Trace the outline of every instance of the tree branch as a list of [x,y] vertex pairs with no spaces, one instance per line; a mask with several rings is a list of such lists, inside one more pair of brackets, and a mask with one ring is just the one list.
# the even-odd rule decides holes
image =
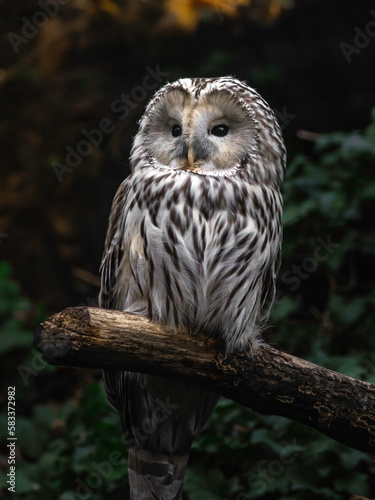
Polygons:
[[375,452],[375,386],[335,372],[277,350],[267,345],[261,346],[252,354],[241,353],[225,357],[225,343],[216,339],[207,339],[201,335],[192,335],[164,326],[150,323],[147,319],[134,315],[115,311],[86,307],[67,308],[49,318],[39,326],[35,336],[34,344],[43,354],[46,361],[51,364],[79,367],[118,369],[178,378],[210,389],[263,414],[279,415],[305,424],[350,447],[367,452]]

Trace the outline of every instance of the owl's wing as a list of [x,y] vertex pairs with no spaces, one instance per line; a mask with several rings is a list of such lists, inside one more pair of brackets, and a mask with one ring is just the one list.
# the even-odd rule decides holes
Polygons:
[[109,219],[109,223],[102,260],[100,268],[101,278],[101,287],[99,297],[99,307],[109,309],[120,309],[119,301],[115,291],[115,286],[119,275],[120,265],[124,254],[127,250],[125,247],[125,236],[127,213],[126,209],[129,190],[129,181],[127,178],[120,186],[114,198]]
[[257,320],[259,323],[261,329],[267,322],[275,299],[276,293],[276,285],[277,275],[280,267],[281,261],[281,245],[280,243],[275,259],[271,263],[264,273],[262,281],[261,304]]
[[[129,242],[126,236],[127,219],[129,215],[128,204],[128,199],[130,187],[130,182],[128,177],[120,186],[113,200],[102,260],[100,268],[101,278],[101,287],[99,297],[99,307],[107,309],[120,310],[123,308],[120,300],[118,288],[116,287],[124,255],[129,251]],[[104,369],[103,374],[103,378],[107,396],[109,402],[114,409],[120,413],[120,409],[125,406],[125,387],[126,383],[125,372],[110,372]]]

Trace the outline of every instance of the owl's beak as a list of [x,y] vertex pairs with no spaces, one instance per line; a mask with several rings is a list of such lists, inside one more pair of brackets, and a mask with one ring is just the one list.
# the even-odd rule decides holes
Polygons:
[[195,170],[199,169],[199,165],[201,161],[205,158],[200,154],[200,150],[199,146],[197,149],[197,144],[193,144],[189,141],[188,141],[184,144],[186,144],[186,148],[183,155],[186,160],[185,167],[188,170]]
[[192,147],[189,147],[187,155],[188,162],[190,167],[193,168],[195,167],[195,162],[196,160],[193,149]]

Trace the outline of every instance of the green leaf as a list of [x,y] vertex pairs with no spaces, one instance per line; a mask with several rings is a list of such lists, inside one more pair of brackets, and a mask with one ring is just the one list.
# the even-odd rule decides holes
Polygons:
[[19,321],[11,318],[1,324],[0,331],[0,355],[3,355],[16,349],[32,348],[33,338],[33,334],[23,328]]
[[22,469],[17,468],[16,471],[16,491],[19,495],[20,494],[31,492],[36,492],[41,489],[41,485],[37,482],[33,480],[27,475],[26,475],[24,470]]
[[235,482],[226,480],[225,476],[217,469],[211,469],[207,472],[206,472],[199,468],[188,468],[185,475],[184,486],[185,491],[188,493],[189,500],[227,500],[229,496],[235,489]]
[[23,417],[18,417],[16,421],[16,432],[18,436],[22,436],[22,439],[19,439],[18,444],[25,455],[33,459],[35,459],[41,455],[44,451],[49,439],[49,431],[44,427],[35,425],[33,421]]
[[275,302],[273,308],[271,312],[271,323],[279,323],[289,316],[298,309],[299,305],[299,300],[289,297],[284,295]]
[[36,423],[50,427],[51,424],[56,415],[56,413],[55,409],[49,406],[45,405],[38,405],[34,407],[33,412],[33,419]]

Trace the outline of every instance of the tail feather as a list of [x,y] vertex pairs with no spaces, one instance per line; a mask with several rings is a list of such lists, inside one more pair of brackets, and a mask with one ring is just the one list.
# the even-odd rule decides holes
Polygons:
[[104,371],[104,378],[108,399],[119,414],[129,449],[129,473],[131,500],[181,500],[183,480],[193,440],[205,424],[214,409],[219,396],[211,391],[177,380],[168,380],[157,376],[134,374],[118,371]]
[[183,480],[189,456],[189,454],[179,455],[165,455],[147,450],[140,450],[130,447],[128,460],[130,489],[130,496],[131,500],[178,500],[182,499]]

